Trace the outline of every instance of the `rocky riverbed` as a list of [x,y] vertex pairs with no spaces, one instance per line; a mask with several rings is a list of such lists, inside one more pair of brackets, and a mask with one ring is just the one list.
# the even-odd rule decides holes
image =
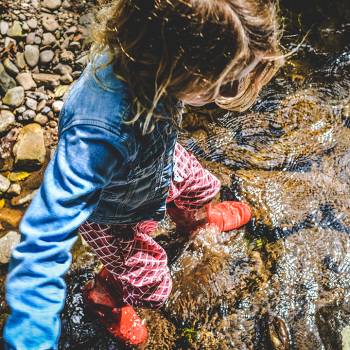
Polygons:
[[[210,105],[200,109],[186,108],[183,127],[188,131],[179,141],[222,181],[222,190],[215,200],[241,200],[250,204],[254,218],[242,229],[221,234],[212,229],[202,230],[197,236],[189,238],[178,234],[168,218],[155,230],[154,237],[167,251],[174,284],[171,296],[162,309],[156,311],[138,310],[146,323],[150,335],[145,349],[240,349],[279,350],[350,349],[349,261],[350,257],[350,202],[349,195],[350,173],[350,95],[350,11],[347,1],[282,0],[281,5],[285,23],[285,37],[281,43],[290,50],[308,33],[306,41],[261,94],[254,106],[244,114],[226,112]],[[87,1],[25,0],[0,3],[0,224],[0,330],[9,311],[4,296],[4,282],[11,249],[19,240],[18,225],[28,205],[42,182],[45,169],[57,145],[57,126],[58,116],[70,88],[81,74],[88,60],[89,38],[95,18],[97,3]],[[95,316],[84,305],[80,291],[100,263],[80,238],[72,249],[73,265],[65,277],[67,284],[67,300],[61,314],[62,330],[59,349],[103,350],[126,349],[103,330]]]

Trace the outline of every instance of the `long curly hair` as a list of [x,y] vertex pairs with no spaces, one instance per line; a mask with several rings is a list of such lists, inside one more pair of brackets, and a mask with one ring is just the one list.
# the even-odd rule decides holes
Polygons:
[[[175,102],[193,96],[202,95],[213,100],[222,108],[242,111],[247,109],[255,100],[262,86],[268,82],[284,62],[283,56],[279,50],[280,24],[277,15],[277,5],[268,0],[114,0],[99,11],[98,21],[93,34],[94,43],[91,49],[91,59],[93,63],[101,55],[108,55],[108,62],[98,67],[93,64],[91,70],[96,80],[96,70],[111,64],[117,77],[127,82],[131,92],[134,115],[133,120],[123,120],[128,124],[132,124],[144,113],[143,132],[151,132],[155,119],[164,118],[164,114],[155,107],[160,103],[167,116],[173,120],[175,125],[179,126],[180,114]],[[238,96],[232,98],[218,98],[220,87],[236,82],[240,73],[254,57],[262,57],[252,72],[241,80]]]

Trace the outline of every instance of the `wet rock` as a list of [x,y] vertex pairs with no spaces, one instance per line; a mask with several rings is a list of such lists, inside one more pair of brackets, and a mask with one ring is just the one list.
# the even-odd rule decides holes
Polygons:
[[24,91],[23,87],[15,87],[13,88],[8,90],[3,100],[3,103],[8,105],[12,107],[19,107],[23,101],[24,99]]
[[0,61],[0,93],[2,94],[6,94],[6,92],[10,89],[14,88],[16,85],[16,83],[14,79],[8,75],[8,74],[5,70],[5,68]]
[[61,0],[44,0],[42,4],[42,6],[43,6],[51,10],[57,10],[61,5]]
[[326,306],[320,308],[317,312],[315,321],[324,346],[324,350],[342,349],[342,331],[345,327],[350,325],[350,313],[346,310],[340,307],[332,306]]
[[66,50],[68,48],[70,40],[68,36],[67,39],[66,37],[60,46],[61,50]]
[[1,21],[0,26],[0,31],[1,35],[6,35],[6,34],[8,30],[9,26],[8,22],[4,21]]
[[25,48],[25,53],[24,51],[26,61],[28,64],[28,65],[33,67],[37,65],[39,61],[39,53],[40,55],[39,49],[37,46],[31,45],[26,45]]
[[13,64],[11,60],[7,58],[7,59],[4,60],[4,66],[8,73],[13,74],[18,74],[19,72],[19,71],[15,64]]
[[0,133],[4,133],[4,132],[8,131],[15,122],[15,117],[13,113],[9,111],[5,110],[1,110],[0,115]]
[[34,122],[38,123],[43,126],[48,122],[48,117],[45,115],[41,113],[39,113],[35,116],[34,121]]
[[21,186],[19,184],[15,183],[14,183],[12,184],[11,184],[7,192],[8,194],[19,195],[21,192]]
[[31,18],[31,19],[27,21],[27,23],[29,27],[29,28],[34,29],[36,29],[37,25],[37,20],[35,18]]
[[69,51],[65,51],[61,53],[60,58],[63,62],[70,63],[72,63],[73,62],[75,57],[73,52]]
[[22,117],[17,118],[20,120],[29,120],[33,119],[36,115],[35,111],[33,110],[27,110],[23,113]]
[[21,211],[7,208],[4,208],[0,209],[0,222],[4,229],[14,228],[18,228],[18,227],[23,215]]
[[45,149],[43,131],[39,124],[33,123],[25,126],[21,131],[18,137],[17,142],[14,147],[13,152],[15,156],[15,165],[22,166],[40,165],[44,163],[46,153]]
[[64,102],[62,101],[56,101],[52,104],[52,108],[55,113],[60,113],[61,110],[63,106]]
[[7,34],[10,37],[21,37],[22,35],[22,30],[21,23],[17,21],[14,21],[11,27],[8,29]]
[[290,339],[289,332],[284,322],[277,316],[271,317],[270,315],[266,317],[266,324],[267,322],[266,329],[267,327],[266,341],[268,349],[273,350],[290,350]]
[[54,54],[52,50],[45,50],[40,53],[40,63],[43,64],[47,64],[51,62],[54,56]]
[[26,91],[30,90],[37,87],[37,86],[32,77],[30,73],[19,73],[16,78],[16,80],[23,88]]
[[40,101],[36,109],[37,112],[40,112],[46,105],[46,100],[44,99]]
[[43,19],[43,26],[46,31],[53,32],[57,30],[59,26],[57,22],[54,18],[49,17],[45,17],[47,18]]
[[11,184],[9,180],[7,178],[2,175],[0,175],[0,192],[1,194],[6,192],[9,188]]
[[56,40],[55,36],[51,33],[44,33],[43,36],[42,40],[42,44],[43,46],[50,45],[54,44],[56,41]]
[[34,44],[35,38],[35,34],[36,33],[32,32],[28,34],[26,40],[26,44],[30,45]]
[[31,193],[23,192],[18,196],[12,199],[11,201],[11,205],[14,206],[21,206],[25,204],[30,203],[33,199],[38,191],[39,190],[35,190]]
[[26,104],[28,108],[33,109],[31,110],[35,111],[37,107],[37,101],[31,98],[27,98],[26,100]]
[[0,238],[0,264],[5,264],[9,262],[10,261],[11,253],[13,249],[20,241],[20,234],[14,231],[9,231],[4,237]]
[[58,84],[60,76],[58,75],[42,73],[37,73],[39,74],[33,74],[33,78],[35,82],[41,85],[41,84],[48,87],[51,87],[52,83],[57,82]]
[[24,53],[22,52],[17,52],[16,55],[16,64],[18,68],[23,69],[24,69],[26,64],[25,59]]

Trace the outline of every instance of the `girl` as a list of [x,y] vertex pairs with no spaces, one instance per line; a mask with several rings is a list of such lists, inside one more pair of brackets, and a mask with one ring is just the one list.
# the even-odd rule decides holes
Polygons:
[[123,342],[134,345],[146,342],[147,330],[132,307],[160,308],[171,291],[171,281],[165,252],[150,236],[159,221],[163,220],[166,209],[181,231],[191,232],[207,224],[216,225],[222,231],[233,229],[245,224],[252,214],[246,204],[234,202],[224,202],[211,207],[210,203],[221,184],[176,142],[180,125],[183,102],[197,106],[214,101],[220,106],[232,110],[244,110],[252,104],[262,85],[268,82],[282,62],[278,47],[279,32],[274,7],[268,0],[120,0],[101,12],[102,24],[96,30],[91,63],[70,93],[60,114],[58,148],[46,171],[44,182],[21,222],[22,241],[13,251],[6,287],[6,296],[12,311],[4,328],[5,349],[57,349],[60,328],[59,313],[63,306],[65,297],[65,284],[63,278],[71,263],[70,251],[79,231],[105,266],[83,289],[84,299],[110,333]]

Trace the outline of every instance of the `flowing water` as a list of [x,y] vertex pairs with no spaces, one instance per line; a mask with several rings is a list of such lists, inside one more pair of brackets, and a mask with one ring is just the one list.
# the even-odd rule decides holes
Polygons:
[[[157,311],[139,310],[149,330],[149,341],[144,349],[256,349],[263,350],[304,349],[311,350],[350,349],[350,93],[350,1],[286,0],[281,2],[281,12],[285,19],[285,31],[282,43],[287,50],[293,50],[307,33],[306,40],[268,86],[264,88],[255,104],[246,113],[232,113],[210,106],[198,109],[188,108],[184,115],[184,127],[189,133],[180,137],[181,144],[198,156],[199,161],[222,181],[222,192],[214,200],[240,200],[249,204],[253,212],[253,218],[244,228],[220,234],[214,229],[201,230],[196,236],[190,238],[179,235],[174,226],[168,219],[156,229],[155,238],[167,250],[173,281],[173,290],[164,307]],[[62,315],[62,335],[59,349],[125,349],[104,332],[95,316],[83,305],[80,288],[92,277],[92,270],[99,265],[90,250],[79,242],[73,249],[74,263],[67,277],[67,300]],[[275,316],[286,325],[290,336],[274,344],[269,341],[273,332],[272,321]]]

